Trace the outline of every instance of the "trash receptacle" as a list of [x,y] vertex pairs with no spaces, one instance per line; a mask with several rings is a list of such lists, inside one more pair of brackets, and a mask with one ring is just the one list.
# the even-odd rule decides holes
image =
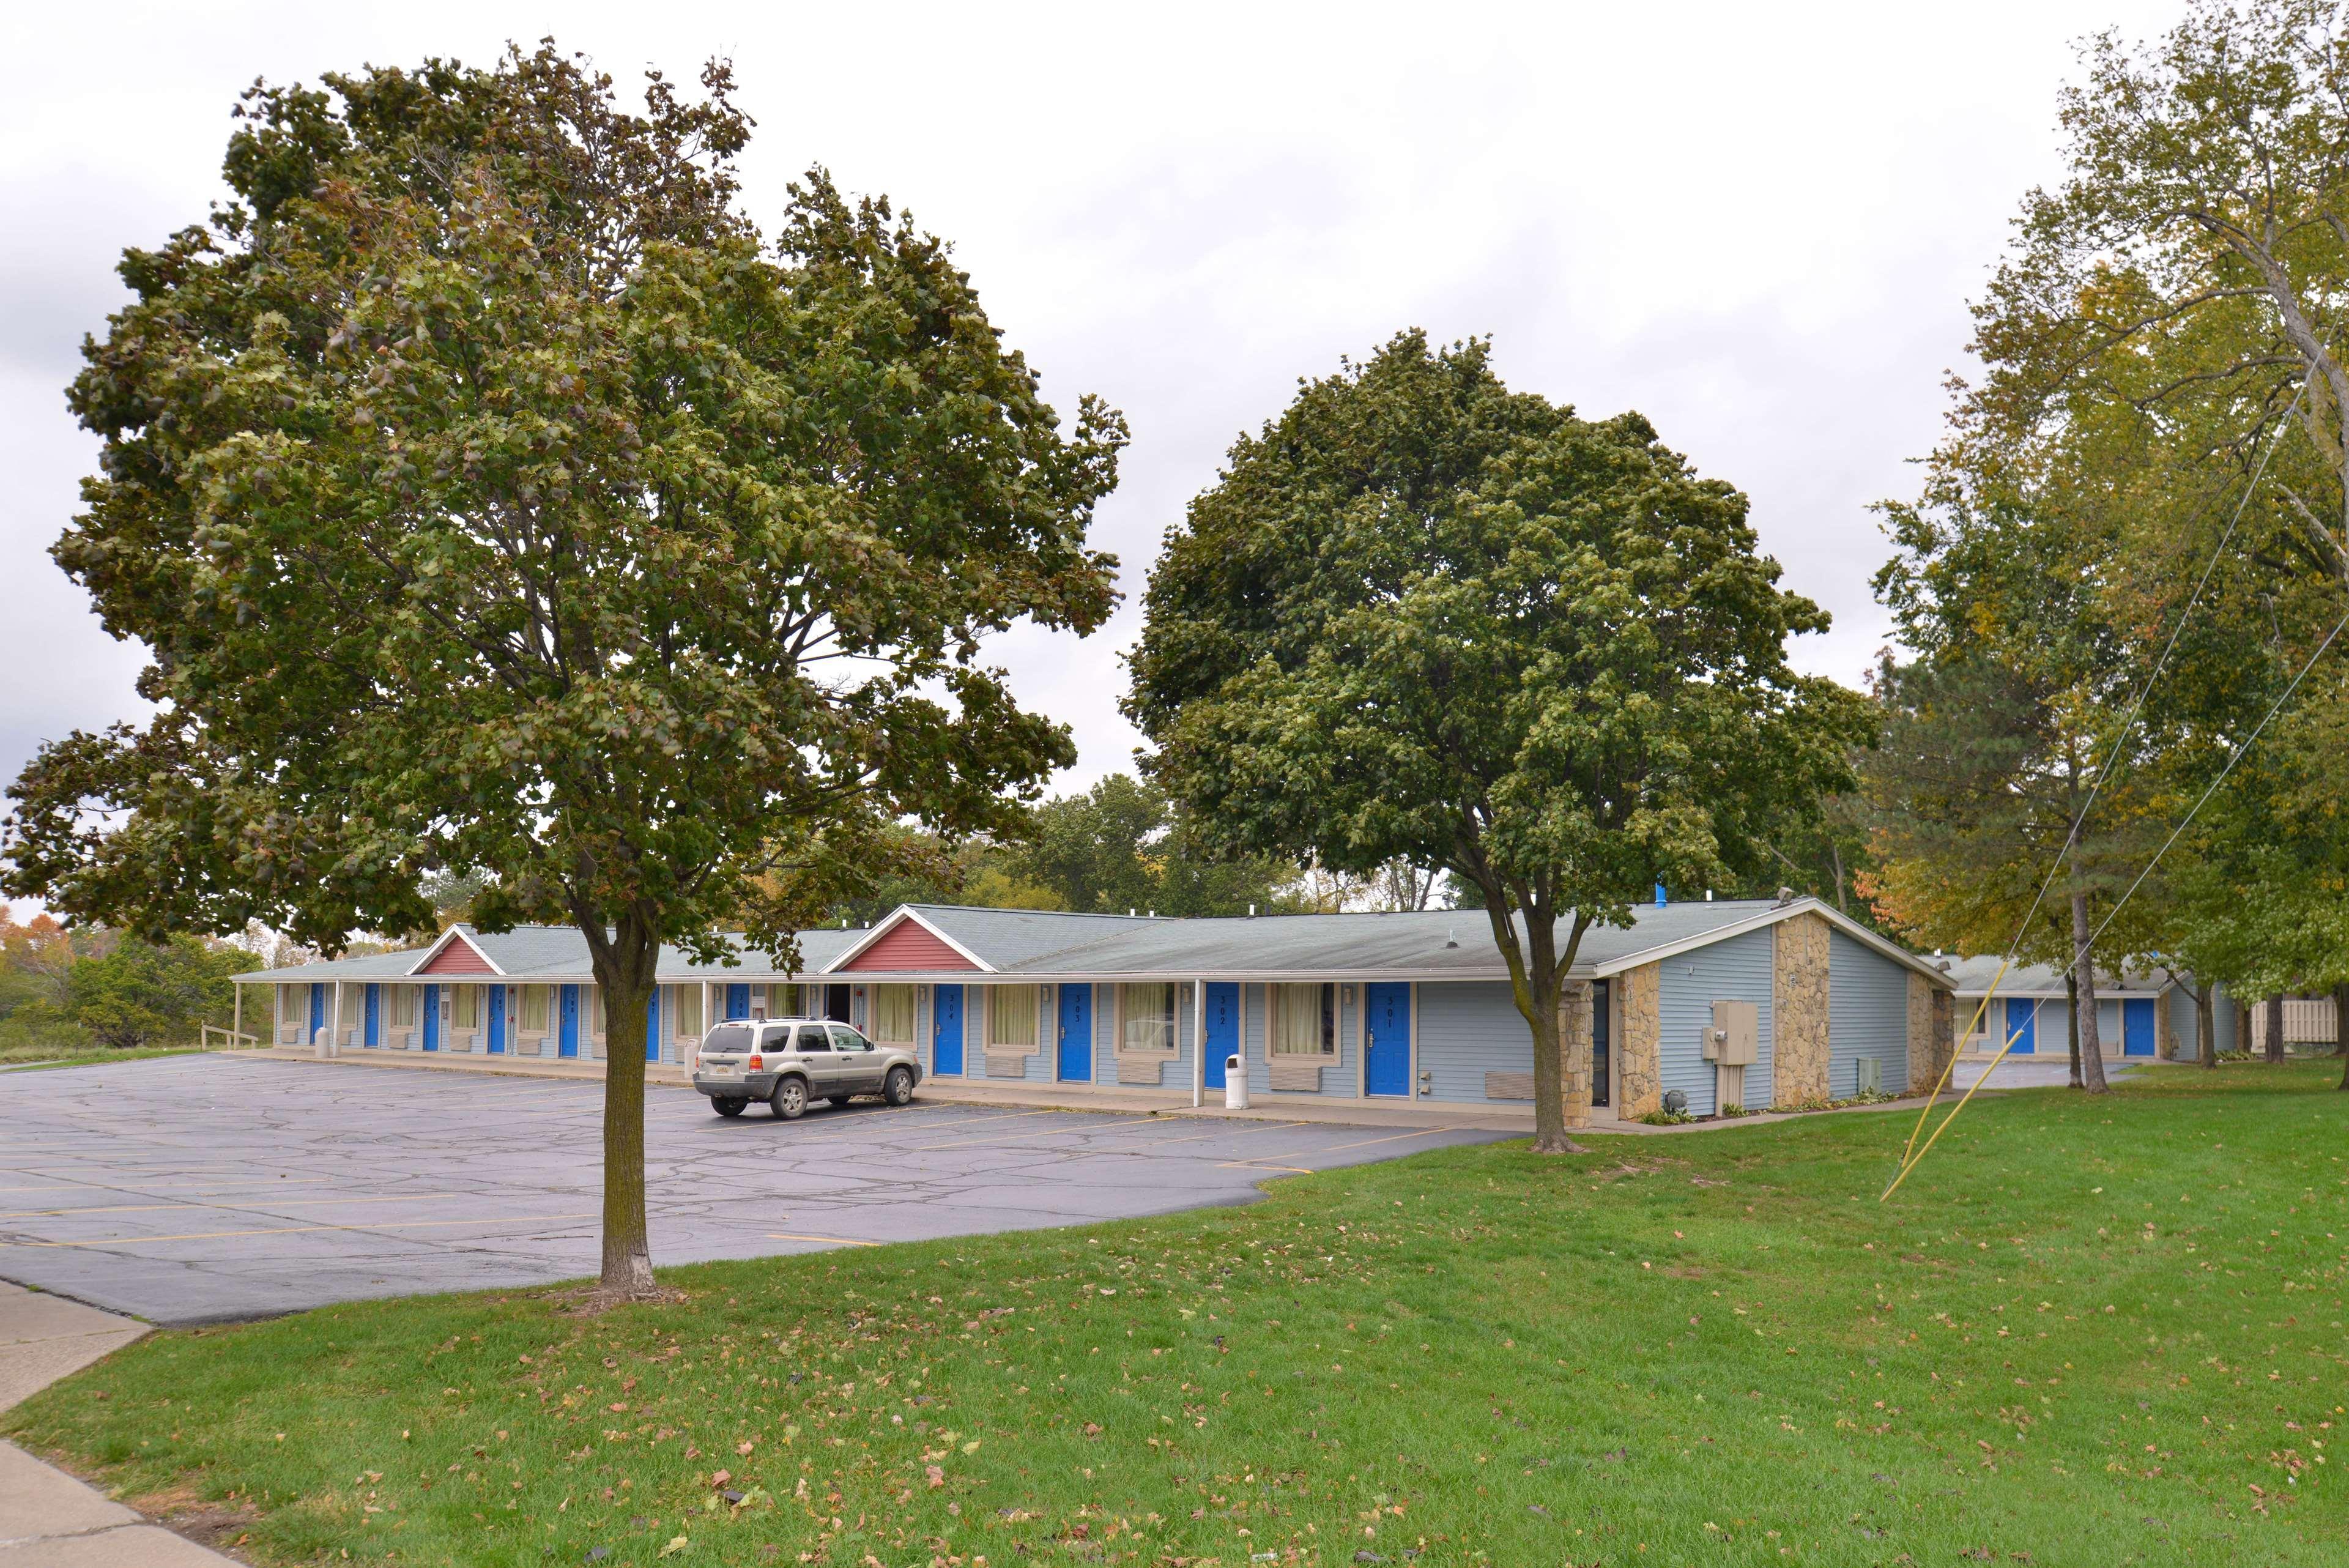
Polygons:
[[1227,1056],[1225,1065],[1226,1085],[1225,1088],[1226,1109],[1248,1109],[1248,1090],[1246,1064],[1242,1056],[1237,1054]]

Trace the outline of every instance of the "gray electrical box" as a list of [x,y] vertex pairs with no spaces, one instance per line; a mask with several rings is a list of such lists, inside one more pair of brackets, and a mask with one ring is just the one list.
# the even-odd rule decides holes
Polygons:
[[1758,1056],[1758,1006],[1752,1002],[1717,1001],[1712,1004],[1712,1024],[1702,1031],[1702,1059],[1726,1066],[1754,1065]]

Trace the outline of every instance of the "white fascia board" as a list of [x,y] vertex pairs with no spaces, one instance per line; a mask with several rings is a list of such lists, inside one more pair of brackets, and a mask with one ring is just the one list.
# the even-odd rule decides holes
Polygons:
[[452,925],[443,935],[423,952],[406,972],[410,976],[416,976],[455,940],[461,941],[488,966],[492,975],[501,978],[507,978],[505,971],[476,943],[467,937],[460,927]]
[[1801,913],[1815,912],[1825,918],[1830,926],[1948,991],[1956,989],[1951,976],[1817,899],[1807,897],[1657,948],[1643,950],[1584,971],[1578,967],[1573,972],[1577,978],[1610,978],[1635,968],[1663,961],[1755,930],[1764,929]]
[[902,905],[816,973],[825,975],[833,974],[906,920],[911,920],[985,973],[998,973],[993,966],[910,906]]

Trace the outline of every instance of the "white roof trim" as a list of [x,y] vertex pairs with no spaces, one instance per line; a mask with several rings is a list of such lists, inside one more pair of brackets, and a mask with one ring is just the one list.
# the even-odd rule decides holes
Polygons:
[[419,974],[454,940],[460,940],[488,966],[491,973],[501,978],[506,978],[506,972],[463,929],[461,926],[452,925],[406,971],[410,977]]
[[1766,929],[1801,913],[1818,913],[1837,929],[1945,989],[1955,989],[1952,976],[1813,897],[1806,896],[1764,910],[1750,918],[1714,928],[1656,948],[1637,951],[1586,970],[1578,964],[1572,972],[1578,977],[1609,978],[1651,962],[1658,962],[1755,930]]
[[905,921],[911,920],[985,973],[999,973],[996,968],[912,907],[902,904],[895,911],[874,925],[867,933],[816,972],[828,975],[837,971]]

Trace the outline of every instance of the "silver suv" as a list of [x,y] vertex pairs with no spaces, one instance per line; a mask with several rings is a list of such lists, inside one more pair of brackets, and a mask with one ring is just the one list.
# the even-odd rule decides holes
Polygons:
[[739,1116],[752,1100],[765,1100],[779,1119],[797,1119],[815,1098],[843,1106],[857,1095],[874,1094],[895,1106],[908,1103],[922,1075],[919,1061],[911,1050],[876,1045],[848,1024],[820,1020],[784,1019],[770,1021],[736,1021],[717,1025],[700,1042],[692,1082],[720,1116]]

